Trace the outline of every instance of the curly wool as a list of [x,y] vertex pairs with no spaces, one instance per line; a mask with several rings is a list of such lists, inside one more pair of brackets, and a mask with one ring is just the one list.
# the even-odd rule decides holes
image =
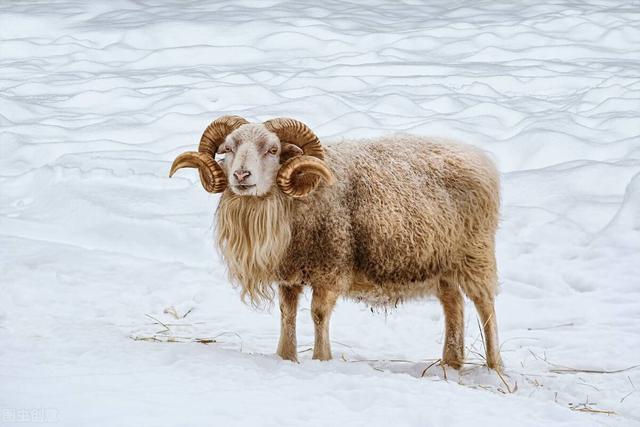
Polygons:
[[499,193],[498,174],[491,161],[478,149],[444,140],[407,135],[394,135],[370,140],[347,141],[326,145],[326,163],[338,182],[332,186],[322,185],[307,197],[298,200],[286,197],[276,188],[267,197],[236,197],[227,189],[218,208],[218,242],[234,282],[241,285],[243,294],[255,305],[272,299],[271,283],[325,287],[375,306],[395,305],[399,302],[433,294],[438,281],[444,278],[456,282],[469,297],[492,297],[496,290],[496,268],[494,252],[494,236],[498,221]]

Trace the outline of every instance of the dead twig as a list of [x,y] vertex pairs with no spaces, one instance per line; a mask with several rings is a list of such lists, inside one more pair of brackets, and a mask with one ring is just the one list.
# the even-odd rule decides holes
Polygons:
[[547,360],[546,355],[542,358],[535,354],[533,351],[529,350],[530,354],[535,358],[548,364],[549,365],[554,367],[553,369],[549,369],[549,373],[550,372],[561,374],[568,373],[582,373],[605,374],[610,374],[619,373],[631,370],[640,367],[640,364],[639,364],[624,368],[615,370],[591,369],[586,369],[574,368],[561,365],[553,363]]
[[167,308],[163,311],[165,314],[169,314],[172,316],[177,320],[183,319],[189,314],[193,311],[193,307],[188,310],[184,315],[180,316],[174,306],[172,306]]
[[438,363],[441,362],[441,359],[438,359],[436,360],[430,364],[422,371],[421,376],[423,378],[428,370],[429,369]]
[[[606,374],[610,374],[619,373],[631,370],[640,367],[640,364],[629,367],[621,369],[615,370],[588,369],[580,369],[567,367],[555,368],[548,371],[561,374],[564,373],[583,373]],[[559,366],[558,364],[554,366]]]
[[637,391],[637,390],[630,377],[628,376],[627,375],[628,380],[632,387],[632,391],[627,394],[623,397],[621,398],[620,403],[623,403],[626,398]]
[[[486,354],[487,353],[483,329],[484,326],[486,326],[486,321],[485,324],[482,328],[478,317],[476,317],[477,322],[479,330],[482,343],[483,347],[484,354]],[[488,321],[487,322],[491,319],[490,318],[486,320]]]
[[584,381],[585,380],[579,377],[578,379],[581,381],[577,382],[578,385],[582,385],[585,386],[590,387],[596,391],[600,391],[597,387]]
[[148,341],[152,342],[175,343],[197,343],[206,344],[219,343],[215,338],[186,337],[178,336],[156,335],[151,336],[130,336],[130,338],[135,341]]
[[597,405],[597,403],[589,401],[589,397],[587,394],[586,402],[582,403],[575,404],[571,403],[568,404],[570,409],[574,411],[583,412],[603,414],[610,415],[615,415],[615,412],[610,410],[605,410],[593,408],[591,405]]
[[582,407],[578,408],[574,407],[572,407],[569,409],[580,412],[596,413],[610,415],[615,415],[617,414],[613,411],[609,410],[602,410],[589,407]]
[[153,320],[158,324],[164,327],[165,329],[165,331],[160,331],[163,332],[171,332],[171,329],[166,324],[154,317],[148,314],[146,314],[144,315]]
[[572,322],[570,323],[569,323],[557,325],[546,327],[528,327],[527,330],[531,331],[540,330],[544,330],[553,329],[557,328],[574,326],[574,323]]
[[507,389],[510,395],[511,394],[518,390],[518,386],[517,381],[515,382],[514,387],[512,390],[509,384],[508,384],[500,370],[496,369],[498,370],[494,370]]
[[344,360],[349,363],[362,362],[372,363],[376,362],[379,363],[383,362],[402,363],[414,363],[413,361],[401,359],[359,359],[355,360]]

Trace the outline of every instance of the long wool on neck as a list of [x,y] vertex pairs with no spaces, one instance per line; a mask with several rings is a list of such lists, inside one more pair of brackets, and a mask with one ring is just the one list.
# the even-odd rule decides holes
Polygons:
[[249,298],[252,305],[259,306],[266,302],[271,302],[274,296],[272,285],[276,278],[278,266],[290,243],[291,231],[289,218],[290,206],[284,196],[278,192],[262,197],[238,196],[228,191],[223,194],[216,213],[217,242],[221,254],[228,268],[230,280],[241,287],[241,296],[244,302]]

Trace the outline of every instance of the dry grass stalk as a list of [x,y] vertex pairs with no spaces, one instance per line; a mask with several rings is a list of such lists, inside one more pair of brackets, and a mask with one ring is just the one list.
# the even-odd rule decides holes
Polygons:
[[558,328],[574,326],[574,323],[570,322],[572,323],[568,323],[557,325],[546,327],[540,327],[536,328],[532,327],[528,327],[527,330],[531,331],[538,330],[545,330]]
[[487,325],[485,324],[491,319],[491,315],[484,324],[486,325],[482,325],[481,327],[478,317],[476,317],[477,323],[479,329],[480,337],[482,342],[484,354],[486,354],[486,345],[483,331],[483,327]]
[[640,367],[640,364],[634,365],[629,367],[616,370],[590,369],[584,369],[574,368],[556,364],[548,361],[546,357],[542,358],[535,354],[533,351],[529,350],[533,357],[546,363],[549,365],[554,367],[553,369],[549,369],[550,372],[561,374],[570,373],[582,373],[605,374],[612,374],[619,373],[631,370]]
[[611,415],[616,415],[614,411],[598,409],[592,407],[591,405],[595,405],[597,403],[589,401],[589,397],[587,394],[586,402],[577,404],[569,403],[569,408],[574,411],[583,412],[602,414]]
[[441,362],[441,359],[438,359],[436,360],[430,364],[422,371],[421,376],[423,378],[428,370],[429,369],[438,363]]
[[517,380],[515,383],[513,389],[511,387],[505,379],[503,375],[499,370],[500,369],[496,370],[495,371],[497,375],[506,387],[509,394],[515,393],[518,389],[518,385]]
[[170,343],[196,343],[207,344],[217,343],[219,342],[214,338],[184,337],[180,336],[171,336],[156,334],[157,335],[145,336],[131,336],[129,337],[135,341],[142,341]]
[[191,313],[192,312],[194,308],[193,307],[188,310],[184,314],[180,316],[174,306],[173,306],[166,308],[164,311],[165,314],[168,314],[172,316],[177,320],[183,319],[187,317],[187,315]]
[[613,411],[607,410],[601,410],[589,407],[585,407],[575,408],[573,407],[569,409],[580,412],[596,413],[610,415],[615,415],[617,414]]
[[629,376],[627,376],[628,380],[632,387],[632,391],[628,393],[622,398],[621,397],[620,403],[623,403],[625,399],[635,392],[637,391],[637,390],[634,385]]
[[153,320],[158,324],[164,327],[166,329],[163,331],[158,332],[158,333],[167,332],[171,332],[171,330],[168,325],[167,325],[154,317],[148,314],[145,314],[146,317],[148,317]]
[[[606,374],[610,374],[619,373],[634,369],[640,367],[640,365],[635,365],[633,366],[616,370],[587,369],[580,369],[567,367],[555,368],[548,371],[561,374],[564,373],[585,373]],[[558,364],[554,366],[559,366]]]
[[[144,315],[155,322],[154,323],[163,327],[164,329],[153,334],[149,335],[132,336],[128,337],[136,341],[160,342],[167,343],[197,343],[206,344],[219,343],[218,338],[225,335],[236,335],[242,342],[242,339],[240,335],[234,332],[223,332],[213,337],[200,337],[178,336],[173,333],[171,326],[191,326],[188,324],[171,324],[165,323],[155,317],[148,314]],[[170,307],[164,310],[165,313],[171,315],[177,319],[184,319],[193,309],[188,310],[184,315],[180,316],[177,313],[174,307]]]

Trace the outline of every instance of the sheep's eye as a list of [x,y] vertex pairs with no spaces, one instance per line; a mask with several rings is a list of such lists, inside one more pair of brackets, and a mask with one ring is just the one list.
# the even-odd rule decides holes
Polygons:
[[268,153],[272,155],[276,155],[278,153],[278,149],[277,147],[273,147],[268,150]]

